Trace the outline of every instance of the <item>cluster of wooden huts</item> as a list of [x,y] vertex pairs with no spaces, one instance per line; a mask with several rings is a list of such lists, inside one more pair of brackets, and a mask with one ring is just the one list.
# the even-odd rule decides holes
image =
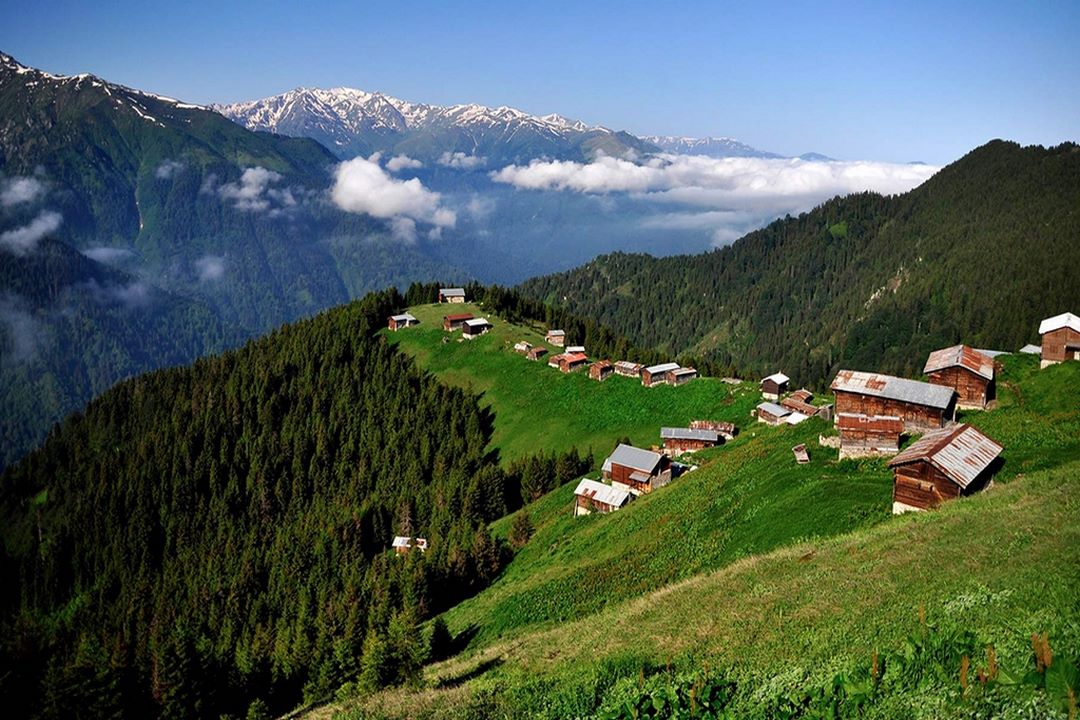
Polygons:
[[574,514],[608,513],[619,509],[637,497],[667,485],[672,479],[672,464],[669,457],[661,453],[620,443],[602,465],[602,477],[607,483],[586,478],[580,481],[575,491]]

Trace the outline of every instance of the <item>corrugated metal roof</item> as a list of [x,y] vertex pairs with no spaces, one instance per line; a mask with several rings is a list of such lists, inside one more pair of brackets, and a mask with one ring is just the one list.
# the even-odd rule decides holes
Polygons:
[[614,507],[620,507],[628,502],[632,495],[627,491],[618,489],[606,484],[586,478],[581,480],[575,491],[575,496],[583,496]]
[[857,430],[894,433],[899,434],[903,432],[903,419],[897,416],[885,416],[848,413],[837,413],[837,428],[843,430]]
[[444,321],[447,320],[454,322],[467,320],[473,318],[473,315],[470,313],[462,313],[458,314],[451,314],[444,316]]
[[990,465],[1003,449],[1000,445],[969,425],[959,424],[954,426],[929,432],[895,457],[887,464],[891,467],[919,461],[929,462],[957,483],[960,487],[965,488],[984,470]]
[[779,385],[790,381],[790,378],[782,373],[778,372],[763,378],[760,384],[770,380],[774,382]]
[[1080,317],[1070,312],[1066,312],[1059,315],[1042,320],[1039,327],[1039,335],[1056,330],[1067,327],[1080,333]]
[[795,391],[790,394],[789,398],[797,402],[808,403],[813,399],[813,393],[804,388]]
[[697,375],[696,369],[692,368],[681,368],[670,371],[674,376],[679,377],[689,375]]
[[942,409],[947,408],[956,393],[952,388],[923,382],[874,373],[846,370],[840,370],[830,387],[834,392],[838,390],[871,396],[897,400]]
[[600,360],[591,364],[590,369],[595,368],[605,368],[612,367],[611,361],[607,360]]
[[476,318],[474,319],[469,319],[465,321],[465,325],[469,326],[470,328],[475,327],[481,327],[486,326],[490,324],[486,318]]
[[547,332],[547,336],[565,336],[565,330],[552,329]]
[[635,363],[628,361],[619,361],[615,363],[615,368],[621,369],[632,372],[640,372],[643,366],[641,364]]
[[779,404],[795,412],[799,412],[808,415],[814,415],[818,412],[819,408],[809,403],[799,399],[796,394],[792,394],[792,396],[782,399]]
[[408,321],[411,322],[415,322],[418,320],[412,314],[408,313],[402,313],[404,314],[394,315],[390,318],[396,322]]
[[965,345],[961,344],[931,352],[924,367],[923,373],[929,373],[952,367],[961,367],[989,380],[994,379],[994,363],[990,357]]
[[1018,350],[1021,353],[1030,354],[1041,355],[1041,346],[1033,344],[1027,344]]
[[672,370],[679,369],[680,365],[677,363],[672,362],[670,363],[665,363],[652,366],[645,368],[645,371],[651,374],[662,374]]
[[796,425],[808,419],[811,416],[797,411],[792,411],[790,414],[783,418],[785,423],[792,425]]
[[576,345],[574,346],[569,346],[565,349],[567,353],[585,353],[585,349],[584,346]]
[[587,356],[581,353],[572,353],[568,352],[568,353],[563,354],[562,358],[571,363],[586,362],[588,360]]
[[439,293],[445,297],[465,297],[465,292],[463,288],[442,288]]
[[760,411],[764,411],[776,417],[783,417],[790,414],[791,411],[777,404],[770,402],[762,402],[756,407]]
[[610,465],[615,464],[651,473],[660,462],[661,456],[657,453],[621,443],[608,458],[605,467],[610,470]]
[[719,434],[716,430],[684,428],[662,427],[660,433],[662,439],[689,440],[693,440],[717,443],[719,440]]

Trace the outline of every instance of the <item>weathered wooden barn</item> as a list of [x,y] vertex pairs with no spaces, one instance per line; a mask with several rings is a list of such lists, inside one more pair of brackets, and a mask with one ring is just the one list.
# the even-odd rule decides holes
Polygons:
[[616,374],[627,377],[639,378],[644,367],[642,364],[630,362],[631,361],[619,361],[614,364]]
[[714,447],[723,442],[720,435],[716,430],[687,428],[662,427],[660,433],[665,454],[673,456],[683,453]]
[[1049,318],[1045,319],[1040,323],[1039,330],[1041,337],[1041,367],[1044,368],[1052,364],[1069,360],[1080,360],[1080,317],[1070,312],[1068,312]]
[[438,303],[464,303],[466,300],[466,294],[463,288],[441,288],[438,293]]
[[628,491],[587,478],[581,480],[575,491],[574,515],[578,516],[591,514],[595,512],[605,514],[618,510],[627,505],[635,497]]
[[726,440],[733,440],[737,434],[738,430],[734,423],[722,421],[700,420],[692,420],[688,426],[692,429],[703,429],[716,431],[722,437]]
[[406,536],[396,536],[393,540],[392,545],[397,555],[405,555],[415,549],[425,553],[428,546],[427,538],[414,538]]
[[760,381],[760,387],[763,399],[778,401],[781,394],[787,392],[790,377],[778,372],[768,376]]
[[812,404],[813,394],[809,391],[805,389],[800,389],[793,392],[786,397],[780,400],[779,404],[791,410],[802,414],[808,417],[818,416],[826,420],[832,420],[832,405],[817,406]]
[[545,347],[538,346],[532,348],[527,352],[526,356],[528,360],[537,361],[549,352]]
[[443,316],[443,329],[446,331],[453,331],[461,329],[466,321],[473,319],[473,315],[469,313],[462,313],[458,314],[454,314]]
[[892,455],[898,453],[902,433],[904,428],[902,418],[895,416],[869,416],[862,414],[838,413],[836,417],[836,426],[840,434],[839,459],[873,456]]
[[491,323],[485,318],[466,319],[462,326],[462,333],[464,338],[469,339],[473,339],[482,336],[492,329]]
[[526,341],[520,341],[514,345],[514,351],[519,354],[526,355],[533,349],[533,345]]
[[548,343],[558,347],[563,347],[565,344],[565,331],[558,329],[552,329],[547,332],[545,339]]
[[756,416],[758,421],[775,426],[785,424],[792,412],[783,406],[767,401],[759,404],[756,408]]
[[569,373],[585,367],[588,363],[588,359],[586,355],[579,353],[565,353],[560,356],[559,370],[564,373]]
[[605,461],[602,468],[603,478],[611,481],[613,487],[625,490],[635,495],[646,494],[669,483],[671,479],[671,464],[669,458],[661,454],[624,444],[620,444]]
[[938,429],[954,419],[957,393],[951,388],[918,381],[874,373],[846,370],[840,370],[830,387],[836,397],[835,410],[837,414],[842,413],[901,417],[906,431],[921,431]]
[[641,381],[643,386],[649,387],[667,382],[667,373],[680,368],[679,364],[674,362],[660,364],[644,368],[641,372]]
[[969,409],[974,408],[984,408],[986,404],[995,398],[995,364],[992,358],[963,344],[930,352],[923,371],[928,377],[930,383],[954,389],[957,393],[957,407]]
[[418,319],[410,313],[404,313],[402,314],[389,316],[388,327],[391,331],[397,331],[403,328],[418,324]]
[[695,368],[682,367],[667,372],[666,382],[673,386],[679,386],[685,384],[698,377],[698,373]]
[[900,513],[913,510],[924,510],[963,495],[969,495],[988,487],[997,468],[1002,446],[969,425],[961,423],[945,428],[929,432],[891,460],[888,465],[894,471],[893,513]]
[[614,374],[614,368],[612,363],[608,360],[601,360],[590,365],[589,370],[589,377],[594,380],[602,381]]

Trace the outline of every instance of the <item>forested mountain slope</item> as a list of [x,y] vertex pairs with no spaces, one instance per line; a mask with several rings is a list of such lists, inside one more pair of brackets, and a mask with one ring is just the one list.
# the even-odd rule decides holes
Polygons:
[[1050,149],[996,141],[976,149],[905,195],[886,197],[868,193],[836,198],[803,215],[782,219],[723,248],[706,254],[658,259],[641,255],[612,254],[568,272],[527,281],[520,287],[527,295],[566,306],[574,312],[592,317],[641,344],[707,358],[714,365],[756,374],[781,369],[801,383],[822,386],[840,366],[906,373],[919,372],[927,351],[961,341],[977,347],[1012,350],[1034,340],[1039,319],[1080,306],[1080,148],[1070,142]]

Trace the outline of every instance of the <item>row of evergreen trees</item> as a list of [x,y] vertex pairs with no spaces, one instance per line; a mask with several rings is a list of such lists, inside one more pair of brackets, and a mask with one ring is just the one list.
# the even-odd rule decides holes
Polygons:
[[[198,717],[279,711],[328,696],[342,686],[366,689],[412,679],[425,659],[448,651],[445,629],[424,638],[419,624],[492,582],[511,551],[487,531],[486,524],[583,472],[593,463],[576,452],[523,459],[505,468],[488,448],[494,418],[474,397],[440,383],[375,333],[408,299],[390,290],[287,327],[231,352],[123,382],[56,427],[42,447],[8,470],[0,480],[0,571],[0,691],[14,716],[135,716]],[[398,557],[386,549],[398,534],[427,537],[430,549]],[[527,540],[529,528],[515,522],[514,544]]]

